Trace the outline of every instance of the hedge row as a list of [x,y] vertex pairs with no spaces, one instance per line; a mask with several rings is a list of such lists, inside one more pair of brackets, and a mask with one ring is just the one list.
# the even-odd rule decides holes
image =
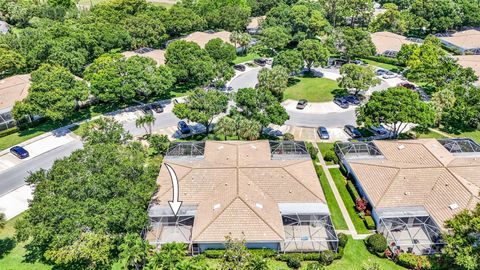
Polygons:
[[13,134],[18,132],[20,130],[16,127],[8,129],[1,131],[0,132],[0,138]]
[[362,56],[362,58],[374,61],[383,63],[388,64],[399,66],[403,66],[402,65],[396,58],[392,58],[383,56]]
[[348,180],[346,185],[347,189],[350,194],[350,195],[353,199],[355,201],[360,198],[361,198],[355,186],[352,181]]
[[397,264],[401,266],[405,267],[409,269],[431,269],[432,267],[428,257],[426,256],[421,256],[409,253],[401,253],[397,258]]
[[[250,254],[264,258],[269,258],[273,257],[278,253],[274,250],[270,249],[249,249]],[[219,259],[223,257],[224,253],[225,250],[213,249],[208,249],[210,250],[206,250],[202,253],[208,258],[215,259]]]
[[375,223],[372,217],[371,216],[367,216],[365,215],[363,220],[365,225],[367,228],[367,229],[371,230],[375,229]]
[[336,253],[330,250],[326,250],[318,253],[290,253],[280,254],[276,256],[276,260],[285,262],[298,261],[296,260],[303,261],[316,261],[324,265],[329,265],[334,261],[332,260],[337,260],[342,258],[344,253],[343,247],[339,247],[338,252]]

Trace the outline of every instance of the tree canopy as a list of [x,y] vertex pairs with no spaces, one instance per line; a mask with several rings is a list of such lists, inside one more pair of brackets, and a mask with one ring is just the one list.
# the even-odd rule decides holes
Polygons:
[[356,95],[360,92],[368,90],[371,87],[380,83],[380,80],[376,78],[376,75],[373,69],[369,67],[364,67],[359,65],[353,64],[344,64],[340,69],[340,73],[341,77],[337,79],[339,86],[346,89]]
[[[51,169],[47,171],[43,169],[31,174],[27,179],[28,184],[35,185],[34,196],[24,217],[16,225],[18,239],[22,241],[30,240],[25,246],[30,260],[48,262],[65,269],[108,269],[116,258],[125,235],[129,233],[139,232],[147,225],[148,218],[146,210],[152,194],[156,187],[157,166],[148,165],[143,147],[138,143],[130,143],[122,144],[111,142],[93,144],[87,141],[83,149],[74,151],[70,156],[56,161]],[[110,130],[97,130],[99,134]],[[102,137],[113,137],[107,134]]]
[[207,136],[211,127],[210,126],[215,116],[226,111],[228,103],[228,97],[223,93],[217,90],[206,90],[198,88],[187,94],[186,102],[176,104],[173,109],[173,112],[178,118],[183,119],[185,118],[191,121],[205,125]]
[[79,102],[87,99],[89,91],[85,82],[78,79],[64,67],[49,65],[47,64],[42,66],[31,74],[31,85],[27,97],[22,101],[17,101],[13,109],[13,115],[15,119],[21,119],[26,116],[31,116],[38,115],[54,121],[61,121],[73,115],[79,107]]
[[397,138],[399,134],[403,132],[409,123],[417,124],[425,127],[434,124],[435,112],[431,105],[420,100],[418,93],[403,87],[395,87],[382,91],[374,92],[368,102],[362,105],[358,109],[358,114],[357,123],[366,127],[377,126],[381,124],[385,124],[391,127],[393,138]]

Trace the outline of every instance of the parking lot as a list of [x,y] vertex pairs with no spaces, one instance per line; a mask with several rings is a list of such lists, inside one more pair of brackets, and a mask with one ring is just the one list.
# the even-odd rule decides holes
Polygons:
[[348,141],[350,138],[343,130],[342,128],[326,128],[330,136],[330,140],[324,140],[320,139],[317,133],[317,129],[315,128],[307,127],[287,126],[284,132],[290,133],[294,135],[295,140],[299,140],[317,142],[327,142],[344,141]]

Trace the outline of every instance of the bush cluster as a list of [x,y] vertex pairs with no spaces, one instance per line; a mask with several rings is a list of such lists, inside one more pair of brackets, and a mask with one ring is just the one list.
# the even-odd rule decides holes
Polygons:
[[346,245],[348,241],[348,237],[347,235],[343,233],[339,233],[337,236],[339,241],[338,243],[339,247],[340,247],[344,248]]
[[360,196],[355,186],[352,181],[348,180],[347,183],[347,189],[351,196],[354,200],[355,202],[358,199],[360,199]]
[[432,266],[427,256],[421,256],[409,253],[401,253],[397,258],[397,264],[398,264],[409,269],[416,269],[420,270],[427,269],[431,269]]
[[16,127],[8,129],[1,131],[0,132],[0,138],[13,134],[18,132],[20,130]]
[[379,233],[371,235],[367,239],[366,237],[365,243],[367,247],[368,250],[373,253],[383,253],[387,247],[387,241],[385,237],[381,234],[377,234]]
[[338,163],[338,159],[334,151],[330,150],[329,150],[325,152],[324,156],[324,160],[328,162],[333,162]]
[[370,216],[365,215],[364,217],[364,221],[365,225],[367,228],[367,229],[371,230],[375,229],[375,223],[372,217]]
[[[269,258],[273,257],[278,253],[274,250],[270,249],[248,249],[249,253],[254,256],[262,258]],[[225,252],[225,250],[221,249],[208,249],[203,252],[203,255],[208,258],[214,259],[218,259],[222,258]]]
[[205,250],[203,253],[204,256],[211,259],[218,259],[222,258],[224,254],[224,250],[220,250],[208,249],[210,250]]
[[307,141],[306,148],[307,146],[307,150],[312,160],[315,160],[317,158],[318,150],[318,149],[314,147],[312,143],[308,142]]
[[294,269],[299,269],[301,266],[301,260],[300,256],[290,256],[286,262],[288,267]]

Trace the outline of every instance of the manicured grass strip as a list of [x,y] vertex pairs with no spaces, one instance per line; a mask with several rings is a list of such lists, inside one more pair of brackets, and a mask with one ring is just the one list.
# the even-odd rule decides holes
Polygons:
[[248,53],[247,55],[237,56],[237,58],[232,62],[235,64],[243,63],[245,62],[254,60],[255,58],[259,58],[261,57],[257,54],[255,53]]
[[342,92],[338,85],[336,81],[324,78],[297,77],[296,77],[292,85],[285,90],[284,95],[284,99],[294,99],[292,100],[306,99],[310,102],[325,102],[332,101],[334,97],[336,92]]
[[[317,143],[319,149],[323,158],[325,158],[325,153],[329,151],[334,151],[334,143]],[[332,161],[325,161],[327,165],[331,165],[336,164]]]
[[370,253],[366,248],[363,240],[353,240],[350,236],[344,251],[344,255],[342,259],[334,261],[331,265],[325,268],[327,270],[361,270],[365,269],[364,265],[368,263],[378,263],[379,267],[378,269],[399,270],[403,270],[407,269],[397,265],[391,261],[387,259],[380,258]]
[[391,64],[383,63],[367,59],[362,59],[360,60],[370,65],[385,69],[393,71],[398,71],[402,69],[402,67],[396,66]]
[[340,170],[336,168],[332,168],[334,169],[329,169],[336,186],[340,194],[345,205],[356,230],[360,234],[367,234],[371,232],[365,227],[363,221],[357,214],[354,207],[355,203],[348,191],[346,187],[346,181]]
[[332,221],[335,228],[335,229],[340,230],[348,230],[348,227],[344,219],[340,209],[337,201],[330,186],[326,177],[324,173],[322,173],[319,180],[325,196],[329,208]]

